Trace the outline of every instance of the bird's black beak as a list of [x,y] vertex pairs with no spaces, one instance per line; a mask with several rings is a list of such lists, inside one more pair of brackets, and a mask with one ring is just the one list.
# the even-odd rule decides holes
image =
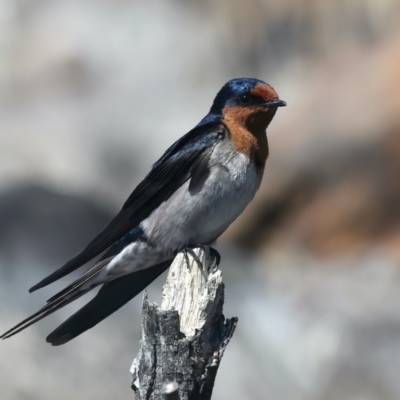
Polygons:
[[267,107],[283,107],[287,105],[288,104],[284,101],[279,99],[275,100],[272,100],[265,103],[263,104]]

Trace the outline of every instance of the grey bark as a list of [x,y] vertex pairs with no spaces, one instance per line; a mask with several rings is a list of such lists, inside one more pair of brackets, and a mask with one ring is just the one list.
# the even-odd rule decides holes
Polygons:
[[141,348],[131,367],[133,378],[132,388],[135,392],[136,400],[160,400],[165,394],[165,383],[170,382],[178,382],[181,400],[210,400],[218,368],[225,349],[234,332],[237,322],[237,318],[225,319],[222,313],[224,300],[224,287],[221,271],[216,267],[214,259],[210,256],[209,248],[205,246],[205,251],[198,249],[193,250],[202,262],[202,267],[189,253],[186,258],[182,253],[178,254],[170,268],[163,290],[161,307],[149,301],[146,292],[143,300]]

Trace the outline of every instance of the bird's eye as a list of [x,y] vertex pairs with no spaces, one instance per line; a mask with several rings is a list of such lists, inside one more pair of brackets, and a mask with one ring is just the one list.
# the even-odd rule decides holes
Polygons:
[[239,97],[239,99],[240,103],[245,104],[249,104],[251,100],[251,98],[248,94],[244,94]]

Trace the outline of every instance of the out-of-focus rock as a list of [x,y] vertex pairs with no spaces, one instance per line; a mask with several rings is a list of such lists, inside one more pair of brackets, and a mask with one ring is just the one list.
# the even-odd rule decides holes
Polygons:
[[4,262],[1,268],[7,268],[19,263],[23,260],[27,262],[31,258],[34,265],[41,263],[48,267],[53,264],[52,269],[67,261],[87,244],[111,219],[112,215],[102,206],[89,199],[75,195],[57,192],[42,185],[31,184],[21,185],[4,192],[0,193],[0,254]]

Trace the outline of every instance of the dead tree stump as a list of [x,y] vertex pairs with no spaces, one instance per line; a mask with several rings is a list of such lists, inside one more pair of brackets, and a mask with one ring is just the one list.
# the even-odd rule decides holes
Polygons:
[[205,246],[205,251],[198,249],[193,250],[202,262],[202,268],[195,259],[189,255],[178,254],[170,268],[163,290],[161,307],[149,301],[145,292],[143,302],[141,348],[131,367],[133,378],[132,388],[135,392],[136,400],[159,400],[164,396],[163,385],[168,382],[177,382],[179,386],[179,393],[181,400],[210,400],[217,371],[222,357],[237,324],[237,318],[225,319],[223,315],[224,289],[221,272],[215,265],[215,260],[210,255],[209,248]]

